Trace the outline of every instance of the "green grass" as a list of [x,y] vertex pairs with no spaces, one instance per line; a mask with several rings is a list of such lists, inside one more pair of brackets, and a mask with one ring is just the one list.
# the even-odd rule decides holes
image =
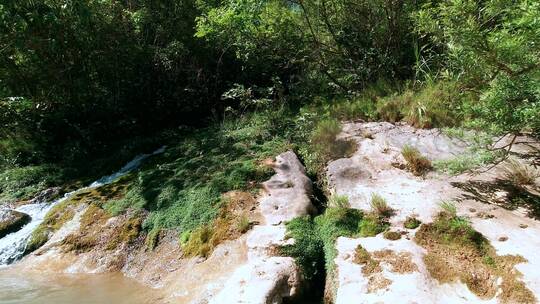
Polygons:
[[385,231],[388,226],[388,224],[378,216],[375,214],[371,213],[364,216],[363,220],[359,224],[358,228],[360,237],[372,237],[376,235]]
[[350,205],[349,198],[345,195],[332,194],[328,200],[328,206],[331,207],[346,208],[350,208]]
[[462,153],[451,158],[433,161],[433,166],[435,170],[446,173],[451,175],[455,175],[481,167],[491,163],[501,156],[501,151],[492,151],[487,148],[492,144],[493,135],[489,133],[478,131],[468,130],[461,128],[456,127],[452,128],[442,128],[443,133],[449,137],[461,140],[470,146]]
[[413,216],[408,216],[405,221],[404,224],[404,228],[411,229],[415,229],[419,227],[421,223],[422,222],[415,217]]
[[432,163],[435,170],[446,173],[452,175],[456,175],[476,168],[481,167],[493,162],[497,157],[497,153],[490,151],[486,149],[470,149],[464,153],[459,155],[452,158],[441,160],[436,160]]
[[333,271],[334,267],[334,259],[338,253],[335,247],[335,240],[340,236],[353,236],[357,234],[358,230],[358,225],[362,218],[362,212],[356,209],[338,208],[327,208],[325,213],[314,218],[308,216],[297,218],[287,223],[287,236],[295,239],[294,244],[283,246],[280,250],[283,255],[294,257],[308,279],[314,277],[324,266],[327,272]]
[[233,121],[226,121],[219,125],[204,129],[193,130],[171,137],[171,144],[164,154],[150,160],[139,170],[122,198],[108,201],[103,207],[113,214],[119,214],[128,208],[145,209],[150,213],[143,226],[148,232],[157,229],[176,229],[180,231],[191,231],[209,222],[216,217],[221,206],[221,193],[234,190],[256,191],[255,184],[267,179],[273,172],[258,163],[265,158],[272,157],[290,148],[289,143],[275,132],[281,127],[266,113],[248,115]]
[[360,210],[336,207],[328,207],[324,213],[314,218],[308,216],[297,218],[287,223],[287,235],[295,239],[294,245],[287,245],[281,248],[281,254],[294,257],[302,269],[305,275],[310,278],[316,275],[324,267],[328,275],[335,270],[334,260],[337,255],[337,250],[335,246],[336,239],[341,236],[352,237],[358,237],[373,236],[386,230],[388,225],[376,215],[372,213],[364,215]]
[[33,166],[9,168],[2,171],[0,169],[0,204],[20,200],[28,200],[41,191],[53,186],[57,186],[63,184],[65,181],[63,174],[64,173],[60,167],[52,165],[41,165],[37,166]]

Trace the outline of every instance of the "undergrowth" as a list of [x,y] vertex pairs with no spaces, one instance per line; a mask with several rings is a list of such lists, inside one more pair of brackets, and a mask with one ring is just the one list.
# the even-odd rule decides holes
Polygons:
[[[303,270],[304,275],[308,278],[315,276],[317,272],[324,268],[327,274],[331,274],[335,269],[334,261],[337,255],[337,251],[335,244],[336,239],[341,236],[351,237],[364,236],[372,236],[382,232],[386,229],[385,222],[378,217],[375,213],[369,213],[365,215],[359,210],[340,207],[328,207],[324,213],[314,218],[307,216],[297,218],[287,223],[287,235],[295,239],[294,244],[281,247],[280,251],[284,255],[294,257]],[[369,226],[369,234],[365,228]],[[324,261],[324,265],[320,264]]]

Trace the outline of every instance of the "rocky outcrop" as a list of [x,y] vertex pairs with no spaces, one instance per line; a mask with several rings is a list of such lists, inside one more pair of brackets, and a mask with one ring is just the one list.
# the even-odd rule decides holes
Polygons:
[[289,151],[277,156],[274,165],[275,175],[268,181],[264,183],[264,193],[259,199],[261,212],[264,218],[264,223],[254,227],[247,237],[248,257],[247,263],[235,271],[232,277],[228,280],[223,289],[217,296],[211,299],[210,303],[240,303],[267,304],[282,303],[284,298],[293,298],[298,295],[302,282],[300,271],[293,258],[275,256],[275,249],[295,240],[286,238],[285,223],[297,217],[314,213],[315,209],[310,200],[312,188],[311,181],[307,177],[303,166],[293,152]]
[[[338,194],[348,196],[351,207],[370,212],[370,197],[375,193],[383,197],[394,211],[394,215],[389,218],[389,230],[396,231],[403,235],[397,240],[389,240],[381,234],[375,237],[339,238],[336,243],[338,254],[335,260],[337,274],[330,286],[335,286],[333,302],[340,304],[351,303],[486,303],[506,302],[501,297],[502,280],[489,279],[498,284],[497,294],[491,297],[481,296],[471,291],[464,282],[459,280],[443,283],[437,280],[427,268],[425,260],[427,251],[413,240],[419,228],[409,229],[404,227],[405,220],[411,215],[425,223],[432,222],[441,209],[441,201],[454,201],[457,207],[457,214],[469,220],[474,228],[488,240],[499,255],[520,256],[520,260],[513,271],[519,271],[518,280],[535,295],[540,295],[540,277],[533,269],[540,269],[539,242],[537,236],[540,232],[540,223],[531,216],[531,208],[524,203],[516,208],[503,177],[502,163],[487,172],[480,170],[473,175],[469,173],[453,176],[431,171],[426,176],[416,176],[406,170],[401,150],[404,145],[416,147],[424,156],[433,161],[452,158],[466,153],[469,144],[462,140],[448,137],[438,130],[418,130],[404,124],[376,123],[345,123],[341,137],[354,140],[359,148],[350,158],[338,159],[328,164],[327,173],[330,188]],[[520,138],[525,144],[516,144],[514,148],[523,162],[531,162],[530,155],[538,155],[540,144],[532,139]],[[369,257],[369,262],[358,263],[359,247]],[[523,201],[539,201],[538,196],[531,192]]]
[[2,238],[8,234],[15,232],[21,229],[25,225],[31,221],[31,217],[27,214],[17,211],[10,209],[0,208],[0,238]]
[[85,203],[73,208],[74,216],[52,235],[47,243],[24,259],[18,266],[25,270],[32,270],[77,273],[90,273],[120,271],[128,276],[160,290],[164,297],[154,303],[237,303],[266,304],[281,303],[287,298],[293,298],[298,295],[303,283],[299,268],[292,257],[279,256],[278,247],[295,241],[286,237],[285,223],[294,218],[316,212],[310,201],[311,191],[311,182],[305,174],[304,168],[294,153],[289,151],[278,155],[272,165],[276,173],[269,181],[265,182],[257,201],[248,193],[229,194],[233,197],[254,200],[245,206],[250,220],[254,225],[248,232],[233,240],[227,240],[217,246],[207,258],[198,257],[190,258],[183,257],[177,231],[163,231],[159,237],[159,245],[153,250],[147,250],[144,244],[144,234],[133,240],[128,244],[120,242],[111,248],[111,241],[129,221],[129,213],[113,217],[104,216],[98,207],[92,217],[94,223],[84,229],[81,222],[89,207]]

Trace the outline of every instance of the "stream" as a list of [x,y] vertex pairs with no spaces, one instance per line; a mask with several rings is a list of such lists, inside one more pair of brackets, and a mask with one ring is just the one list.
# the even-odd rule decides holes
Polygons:
[[118,178],[139,167],[142,162],[149,157],[164,152],[165,146],[151,153],[138,155],[115,173],[103,177],[90,184],[90,185],[66,194],[61,198],[51,202],[44,201],[20,206],[15,210],[31,215],[31,221],[19,230],[7,235],[0,239],[0,304],[9,303],[104,303],[156,303],[156,298],[151,289],[142,286],[120,274],[83,275],[79,274],[59,274],[21,273],[16,271],[12,265],[23,258],[27,244],[33,231],[44,219],[48,211],[57,204],[69,198],[74,194],[79,191],[97,187],[114,182]]
[[128,304],[135,304],[158,303],[160,299],[157,292],[117,273],[82,275],[84,274],[49,274],[45,275],[36,273],[16,273],[4,267],[0,272],[0,304],[46,304],[50,303],[59,304],[99,304],[103,303]]

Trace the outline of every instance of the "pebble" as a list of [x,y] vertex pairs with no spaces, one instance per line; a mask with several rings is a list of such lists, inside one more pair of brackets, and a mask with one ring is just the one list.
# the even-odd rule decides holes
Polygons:
[[528,225],[524,224],[520,224],[519,227],[523,229],[528,228]]
[[508,237],[506,236],[502,236],[497,239],[501,242],[507,241],[508,239]]

